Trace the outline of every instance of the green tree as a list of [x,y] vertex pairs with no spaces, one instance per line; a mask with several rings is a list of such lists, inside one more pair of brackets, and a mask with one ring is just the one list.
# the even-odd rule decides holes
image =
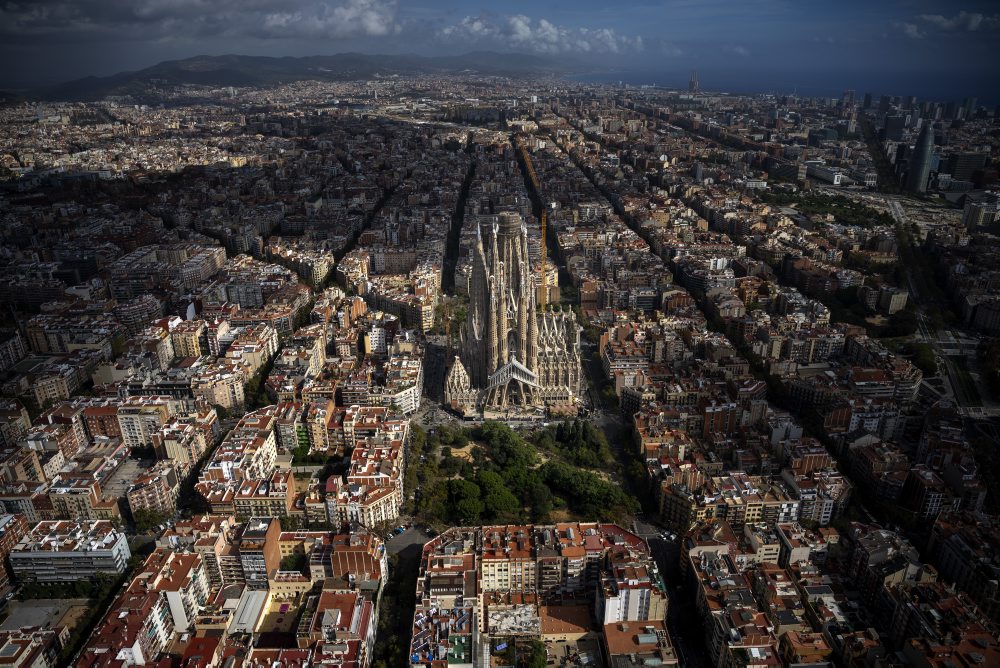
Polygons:
[[526,495],[531,508],[534,521],[539,522],[548,520],[550,514],[553,506],[553,497],[551,492],[547,486],[535,475],[531,479]]
[[135,525],[137,531],[144,532],[164,523],[168,518],[161,512],[140,508],[133,513],[133,517]]
[[427,433],[421,426],[415,422],[411,423],[410,434],[410,441],[409,445],[411,453],[422,453],[427,443]]
[[615,520],[634,513],[639,507],[639,503],[619,486],[605,481],[592,473],[580,470],[561,462],[549,461],[541,467],[542,478],[549,488],[564,498],[569,508],[579,515],[597,517],[603,520]]
[[914,353],[913,363],[923,372],[925,376],[933,376],[937,374],[938,368],[936,359],[932,345],[925,343],[917,343],[913,345],[913,355]]
[[513,521],[519,518],[522,510],[522,504],[519,500],[506,486],[503,480],[497,473],[490,471],[481,471],[477,477],[477,482],[482,491],[483,497],[484,511],[487,519],[500,522]]
[[304,571],[308,561],[304,553],[292,553],[282,558],[279,567],[283,571]]
[[443,480],[435,480],[418,488],[416,507],[418,515],[431,522],[443,522],[448,521],[449,492],[447,483]]
[[892,315],[889,319],[889,323],[883,335],[887,337],[892,337],[909,336],[915,333],[918,327],[918,321],[916,313],[909,307]]
[[443,457],[440,464],[441,471],[448,477],[452,477],[459,474],[462,468],[463,461],[449,454]]
[[449,501],[453,510],[452,518],[457,524],[470,525],[478,524],[485,507],[482,499],[480,487],[473,482],[462,479],[453,479],[448,482]]
[[490,459],[502,469],[532,467],[538,461],[534,450],[507,425],[501,422],[487,421],[477,430],[476,437],[486,443]]
[[476,498],[467,498],[456,503],[455,508],[455,515],[459,523],[465,525],[474,525],[479,523],[484,507],[483,502]]
[[547,664],[547,653],[544,645],[540,640],[534,639],[530,641],[529,651],[523,654],[526,658],[522,665],[526,666],[526,668],[545,668]]

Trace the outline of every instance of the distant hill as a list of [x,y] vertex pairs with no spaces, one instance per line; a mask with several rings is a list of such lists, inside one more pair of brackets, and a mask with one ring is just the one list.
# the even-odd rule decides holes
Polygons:
[[198,56],[186,59],[166,61],[138,71],[123,72],[105,77],[88,77],[34,90],[33,97],[50,100],[93,100],[109,95],[139,93],[153,80],[164,85],[195,84],[213,86],[262,86],[305,80],[345,81],[371,78],[377,75],[411,75],[415,74],[473,72],[486,75],[520,77],[565,72],[571,69],[571,64],[560,60],[513,53],[473,52],[458,56],[374,55],[347,53],[325,56],[291,57],[268,57],[235,55],[213,56]]

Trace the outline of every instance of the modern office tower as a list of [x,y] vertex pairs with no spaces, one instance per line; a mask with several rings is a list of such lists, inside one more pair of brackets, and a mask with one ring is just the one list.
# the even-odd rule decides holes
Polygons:
[[964,118],[968,119],[974,117],[978,100],[974,97],[967,97],[963,102],[964,114]]
[[914,152],[909,160],[906,184],[906,190],[912,193],[923,194],[926,190],[930,172],[933,149],[934,136],[933,125],[929,122],[924,124],[916,143]]
[[970,180],[976,171],[984,168],[988,157],[986,153],[968,152],[960,152],[951,155],[947,162],[947,172],[951,174],[953,179],[958,180]]
[[872,93],[868,92],[864,94],[863,103],[863,109],[870,109],[872,106]]
[[1000,221],[1000,193],[994,192],[987,192],[978,196],[967,196],[963,214],[963,225],[970,230],[985,226],[991,225],[996,222]]
[[885,117],[885,124],[884,128],[885,132],[884,137],[886,141],[901,141],[903,138],[903,132],[906,125],[906,116],[902,115],[894,115]]
[[467,414],[476,410],[501,411],[513,408],[543,407],[569,409],[574,405],[581,388],[580,329],[572,311],[538,311],[536,307],[535,275],[528,257],[527,230],[523,219],[515,213],[506,212],[488,220],[477,228],[478,237],[473,253],[470,281],[470,302],[460,357],[456,356],[445,378],[445,401],[456,410]]

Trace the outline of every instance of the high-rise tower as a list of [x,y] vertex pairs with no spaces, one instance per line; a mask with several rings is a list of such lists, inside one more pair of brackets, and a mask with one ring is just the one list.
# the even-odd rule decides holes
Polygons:
[[473,250],[468,312],[459,356],[454,359],[445,379],[445,401],[455,409],[466,414],[474,410],[495,411],[518,407],[547,407],[563,410],[575,409],[575,401],[580,392],[581,374],[578,326],[573,312],[537,310],[535,275],[528,256],[527,231],[524,220],[515,213],[504,212],[477,225],[477,240]]
[[906,190],[912,193],[922,194],[926,192],[930,171],[933,148],[934,134],[931,121],[926,121],[922,129],[915,146],[914,155],[909,159],[906,186]]

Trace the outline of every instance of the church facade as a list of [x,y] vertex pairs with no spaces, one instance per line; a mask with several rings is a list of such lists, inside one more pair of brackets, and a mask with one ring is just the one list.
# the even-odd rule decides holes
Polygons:
[[543,408],[559,413],[575,412],[582,385],[580,349],[580,330],[574,313],[558,308],[538,311],[535,275],[529,260],[526,228],[523,219],[515,213],[503,213],[484,225],[477,223],[477,238],[473,253],[469,287],[469,304],[465,327],[461,333],[460,354],[455,357],[445,375],[444,402],[460,414],[497,413]]

